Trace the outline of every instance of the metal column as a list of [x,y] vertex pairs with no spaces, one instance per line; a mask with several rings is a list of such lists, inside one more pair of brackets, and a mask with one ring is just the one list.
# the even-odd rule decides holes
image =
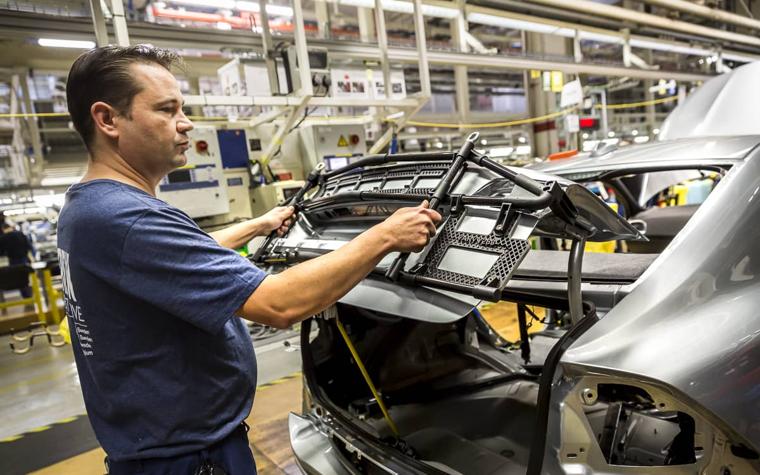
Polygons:
[[[272,177],[268,173],[268,164],[281,147],[285,137],[289,132],[307,106],[313,94],[313,89],[310,66],[306,41],[301,0],[293,0],[294,37],[301,87],[294,93],[300,99],[295,107],[291,106],[284,122],[276,131],[268,147],[261,156],[262,170],[270,181]],[[261,11],[265,11],[265,5],[261,2]]]
[[599,92],[601,100],[601,114],[602,128],[603,138],[607,139],[607,135],[609,131],[608,121],[607,104],[607,94],[605,89],[600,89]]
[[[545,157],[552,153],[559,151],[557,119],[547,119],[547,120],[533,124],[533,152],[535,156]],[[566,38],[552,36],[536,33],[527,33],[527,52],[542,55],[566,55],[570,54]],[[549,91],[544,91],[542,77],[537,80],[531,80],[530,89],[530,115],[534,117],[547,115],[557,111],[557,104],[556,93]],[[550,72],[543,68],[543,74]]]
[[[470,116],[470,103],[468,73],[467,67],[462,65],[456,65],[454,69],[456,97],[456,106],[460,123],[468,123]],[[466,53],[470,50],[466,40],[467,26],[465,7],[465,0],[457,0],[457,6],[459,10],[459,14],[451,23],[452,40],[460,52]]]
[[316,18],[317,16],[318,37],[321,39],[329,39],[331,36],[331,26],[329,10],[325,0],[316,0],[314,3]]
[[[431,89],[429,67],[424,22],[420,0],[414,0],[414,13],[413,11],[417,50],[421,91],[418,97],[418,104],[403,117],[396,122],[396,128],[401,129],[404,125],[425,103],[431,97]],[[382,150],[390,143],[393,133],[393,127],[389,127],[369,150],[368,154],[373,154],[378,153]],[[386,89],[390,86],[386,84]]]
[[304,20],[301,0],[293,0],[293,6],[294,36],[301,87],[300,91],[296,91],[298,96],[313,96],[313,90],[308,52],[305,33]]
[[[36,184],[40,182],[44,163],[41,138],[39,126],[36,117],[27,117],[26,121],[29,128],[29,137],[32,143],[33,155],[30,165],[30,172],[28,179],[30,184]],[[32,101],[28,84],[29,78],[29,71],[24,71],[19,77],[19,84],[26,113],[34,113],[36,112]]]
[[360,39],[362,43],[371,43],[374,39],[374,27],[371,8],[358,7],[357,10],[360,35]]
[[380,51],[382,71],[385,85],[384,88],[386,98],[391,98],[391,94],[392,90],[391,83],[390,67],[388,55],[388,50],[387,35],[385,23],[385,17],[381,0],[375,0],[375,20],[377,33],[378,43]]
[[[23,138],[23,132],[21,129],[22,120],[30,120],[17,117],[11,119],[13,126],[13,134],[12,139],[13,155],[11,158],[12,169],[10,170],[13,177],[14,185],[30,182],[31,172],[29,160],[25,153],[26,147]],[[19,74],[13,74],[11,78],[10,111],[11,114],[17,114],[22,113],[22,108],[21,104],[22,100],[20,96],[20,81],[21,79]]]
[[100,0],[89,0],[96,40],[97,47],[107,46],[109,42],[105,20]]
[[280,93],[276,62],[271,56],[273,48],[273,43],[270,28],[269,29],[268,15],[266,8],[267,2],[264,0],[259,0],[259,9],[260,15],[263,56],[265,61],[270,89],[273,94],[279,94]]
[[113,26],[117,46],[129,46],[130,42],[127,27],[125,14],[122,0],[110,0]]
[[[650,103],[646,107],[646,129],[650,132],[656,128],[656,113],[655,104],[651,103],[654,98],[654,93],[651,89],[654,85],[654,80],[648,79],[643,81],[645,96],[645,100]],[[647,63],[652,64],[653,60],[653,55],[651,51],[646,51],[645,56]]]
[[426,37],[424,19],[422,12],[422,4],[421,0],[414,0],[414,21],[416,44],[419,57],[419,73],[421,88],[421,92],[423,96],[429,98],[431,95],[431,89],[429,67],[427,50],[426,45]]

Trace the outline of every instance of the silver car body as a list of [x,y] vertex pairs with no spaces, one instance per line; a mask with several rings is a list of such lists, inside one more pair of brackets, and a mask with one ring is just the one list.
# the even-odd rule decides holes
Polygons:
[[661,140],[671,140],[691,137],[753,135],[760,135],[760,124],[757,119],[757,111],[760,106],[760,90],[757,86],[760,75],[760,62],[754,62],[740,67],[729,73],[718,76],[708,81],[690,96],[687,101],[680,105],[668,116],[661,129],[660,136]]
[[[608,174],[642,173],[718,167],[729,171],[683,229],[635,282],[625,285],[583,284],[584,299],[595,301],[605,315],[600,319],[579,324],[577,340],[570,340],[542,388],[549,399],[542,447],[534,445],[530,473],[733,474],[760,473],[760,238],[760,135],[698,137],[672,124],[663,130],[673,139],[547,163],[525,172],[537,177],[546,173],[580,181],[601,178]],[[646,417],[656,413],[692,421],[695,460],[667,466],[639,466],[616,462],[600,447],[598,426],[589,419],[594,411],[610,414],[616,403],[612,398],[600,404],[602,391],[622,387],[637,391],[652,404],[647,410],[629,412],[630,422],[620,424],[622,434],[613,432],[612,442],[638,438],[645,450],[648,441],[674,437]],[[348,452],[369,459],[385,473],[406,473],[407,468],[375,443],[349,431],[328,418],[292,415],[290,422],[292,448],[306,473],[357,474],[331,441],[340,440]],[[445,323],[461,318],[478,301],[456,294],[422,288],[407,288],[376,279],[367,279],[346,297],[344,301],[423,321]],[[522,281],[517,273],[507,287],[560,295],[568,288],[564,282]],[[307,246],[307,235],[292,234],[282,244],[291,247]],[[330,244],[311,242],[317,247]]]
[[[757,136],[743,137],[688,139],[660,142],[613,153],[608,157],[581,159],[576,168],[571,159],[562,164],[541,168],[563,175],[608,171],[606,163],[614,163],[614,169],[663,169],[675,165],[721,164],[731,162],[731,169],[706,202],[700,207],[686,226],[640,278],[626,290],[628,295],[574,343],[561,358],[560,373],[568,377],[583,379],[582,375],[598,375],[644,382],[659,389],[665,407],[679,404],[699,413],[717,427],[756,450],[760,445],[760,244],[760,140]],[[556,463],[548,466],[569,473],[580,466],[604,472],[604,465],[590,459],[562,460],[562,421],[568,419],[561,411],[570,411],[567,401],[572,391],[555,393],[555,404],[563,409],[555,413],[548,432],[559,434],[547,448],[547,460]],[[587,390],[595,384],[585,380],[577,385]],[[636,160],[643,152],[654,158],[648,160]],[[693,154],[681,146],[693,145]],[[682,152],[678,158],[670,154],[675,150]]]

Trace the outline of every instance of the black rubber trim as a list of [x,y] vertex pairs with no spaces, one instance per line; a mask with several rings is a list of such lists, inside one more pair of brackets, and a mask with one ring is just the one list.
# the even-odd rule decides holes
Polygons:
[[584,316],[579,323],[565,334],[554,346],[550,351],[545,361],[543,371],[541,375],[537,403],[536,431],[531,446],[527,475],[540,475],[542,471],[547,435],[552,389],[554,377],[561,358],[566,350],[584,333],[598,321],[595,308],[592,304],[584,302]]
[[608,181],[621,176],[643,173],[683,170],[705,170],[720,173],[724,173],[734,165],[733,163],[705,165],[699,165],[686,163],[681,165],[668,164],[664,165],[645,166],[617,169],[602,172],[595,178],[582,180],[585,182],[595,180],[606,180]]
[[412,153],[392,154],[383,154],[364,156],[352,163],[341,168],[324,173],[321,180],[323,182],[341,175],[344,175],[357,169],[367,166],[375,166],[385,164],[403,162],[439,162],[444,161],[448,162],[453,160],[455,155],[454,152],[410,152]]

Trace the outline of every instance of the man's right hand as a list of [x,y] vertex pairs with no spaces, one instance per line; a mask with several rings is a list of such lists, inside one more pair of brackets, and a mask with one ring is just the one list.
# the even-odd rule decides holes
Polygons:
[[436,232],[436,224],[440,222],[442,218],[438,212],[429,209],[429,204],[426,200],[416,207],[401,208],[376,227],[376,231],[381,233],[390,245],[389,252],[420,252],[428,243],[430,239]]
[[436,224],[442,220],[440,213],[429,209],[429,202],[425,201],[419,206],[399,209],[384,221],[358,236],[337,250],[291,267],[279,273],[265,278],[237,313],[246,319],[278,328],[286,328],[307,317],[323,310],[337,301],[369,274],[389,252],[420,252],[436,232]]

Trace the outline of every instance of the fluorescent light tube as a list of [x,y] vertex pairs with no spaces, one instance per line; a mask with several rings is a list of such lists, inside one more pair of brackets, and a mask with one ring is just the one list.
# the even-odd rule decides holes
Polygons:
[[38,43],[40,46],[49,47],[74,48],[81,49],[91,49],[95,47],[95,42],[91,41],[71,40],[44,38],[38,39]]

